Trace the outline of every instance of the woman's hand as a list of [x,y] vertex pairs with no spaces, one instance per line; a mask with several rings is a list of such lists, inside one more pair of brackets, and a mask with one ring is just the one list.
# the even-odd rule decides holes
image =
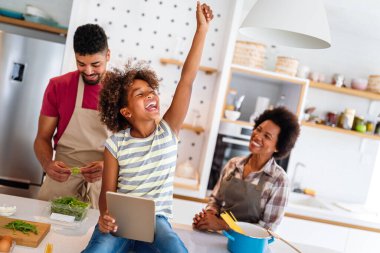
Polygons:
[[207,231],[212,230],[212,231],[227,230],[229,229],[228,225],[219,217],[217,215],[215,211],[209,210],[206,211],[204,210],[198,214],[197,213],[193,219],[193,228],[196,229],[203,231]]
[[103,215],[99,216],[99,220],[98,222],[99,226],[99,230],[103,233],[105,233],[116,232],[118,227],[117,226],[113,217],[109,215],[108,211],[105,211],[107,212]]

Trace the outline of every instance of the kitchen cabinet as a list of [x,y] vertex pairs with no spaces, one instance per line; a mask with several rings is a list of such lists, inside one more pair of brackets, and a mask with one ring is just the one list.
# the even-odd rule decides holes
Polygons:
[[359,252],[372,253],[378,253],[380,248],[380,233],[373,232],[360,230],[356,229],[350,229],[348,235],[348,236],[345,253],[355,253]]
[[344,253],[356,253],[360,252],[373,253],[379,253],[380,243],[380,233],[357,229],[339,226],[323,223],[288,217],[285,216],[281,224],[276,232],[285,239],[297,243],[301,243],[318,246],[335,250]]
[[[350,232],[349,228],[316,222],[293,218],[284,216],[281,224],[276,232],[285,239],[296,243],[300,243],[322,247],[338,251],[339,252],[345,252],[346,246],[346,242]],[[351,251],[356,253],[359,251]]]

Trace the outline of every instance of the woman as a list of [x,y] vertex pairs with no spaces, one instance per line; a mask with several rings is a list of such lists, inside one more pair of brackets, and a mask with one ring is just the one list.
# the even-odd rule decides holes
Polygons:
[[214,188],[207,206],[205,210],[196,215],[193,219],[193,228],[201,230],[211,230],[216,231],[229,229],[228,225],[220,218],[219,214],[224,211],[231,211],[238,221],[242,221],[257,224],[265,228],[275,230],[281,221],[284,214],[284,209],[287,202],[289,191],[289,181],[285,172],[275,161],[275,159],[286,158],[294,146],[300,132],[300,129],[297,117],[292,113],[283,107],[279,107],[272,110],[267,110],[255,120],[255,126],[248,147],[251,154],[246,157],[236,157],[231,159],[225,166],[217,183]]

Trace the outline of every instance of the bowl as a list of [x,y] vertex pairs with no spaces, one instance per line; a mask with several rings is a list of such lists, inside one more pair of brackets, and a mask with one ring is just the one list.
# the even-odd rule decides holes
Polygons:
[[367,79],[357,78],[355,78],[351,80],[351,88],[359,90],[366,90],[368,85],[368,83]]
[[4,205],[0,205],[0,216],[9,216],[13,215],[16,211],[17,210],[16,206],[8,205],[2,204]]
[[240,117],[241,113],[242,112],[237,111],[227,110],[225,110],[225,116],[227,119],[235,121],[236,120]]
[[25,15],[26,14],[33,16],[39,17],[45,19],[52,19],[52,18],[48,13],[41,9],[37,7],[30,5],[26,5]]

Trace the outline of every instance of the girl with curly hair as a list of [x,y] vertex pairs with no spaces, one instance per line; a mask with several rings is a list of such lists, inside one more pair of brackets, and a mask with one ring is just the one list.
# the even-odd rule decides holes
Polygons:
[[[189,107],[192,87],[199,65],[209,24],[213,17],[212,11],[208,5],[198,3],[196,12],[197,28],[194,36],[191,48],[184,64],[180,79],[171,104],[161,120],[159,98],[157,94],[158,82],[156,74],[151,70],[141,65],[133,66],[129,64],[123,69],[117,69],[107,74],[104,81],[104,86],[100,96],[100,103],[101,119],[114,134],[106,140],[104,155],[104,166],[102,186],[99,201],[100,217],[89,244],[84,252],[126,252],[133,248],[138,252],[144,250],[155,252],[188,252],[183,243],[171,227],[167,219],[172,217],[173,184],[174,170],[176,165],[177,153],[178,134]],[[106,191],[118,192],[140,197],[155,199],[156,221],[155,240],[151,243],[147,243],[114,236],[110,233],[117,231],[117,222],[107,210]]]

